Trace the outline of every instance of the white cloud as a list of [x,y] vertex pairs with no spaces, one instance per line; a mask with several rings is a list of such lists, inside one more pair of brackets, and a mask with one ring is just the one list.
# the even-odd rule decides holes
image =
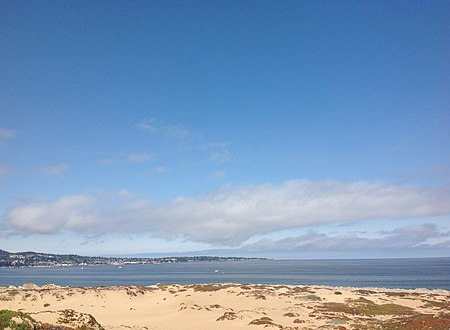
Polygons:
[[33,203],[22,207],[16,208],[10,211],[7,216],[7,223],[11,223],[16,231],[24,233],[34,233],[49,234],[58,232],[64,230],[86,231],[93,224],[99,222],[94,209],[96,207],[94,198],[82,195],[75,195],[60,198],[58,201],[51,203]]
[[98,197],[83,196],[88,203],[67,203],[67,201],[81,196],[72,196],[64,197],[52,203],[27,205],[15,208],[6,214],[5,223],[8,228],[26,233],[41,232],[40,223],[45,223],[45,232],[57,232],[63,230],[73,230],[93,234],[120,233],[147,233],[155,237],[171,239],[178,238],[217,245],[237,246],[251,237],[288,229],[332,223],[338,223],[350,221],[387,219],[399,219],[445,215],[450,213],[450,192],[448,188],[422,187],[365,182],[349,182],[300,180],[287,182],[281,185],[252,185],[225,189],[197,198],[177,198],[169,203],[153,203],[149,201],[132,199],[125,201],[113,200],[108,202]]
[[191,136],[191,132],[182,126],[178,125],[157,125],[153,119],[145,121],[143,121],[137,124],[137,127],[152,134],[160,134],[166,137],[183,139],[187,138]]
[[155,157],[155,154],[144,152],[140,152],[142,153],[132,153],[128,155],[127,160],[132,163],[148,163],[152,161]]
[[65,164],[62,164],[64,163],[53,166],[45,166],[40,168],[39,171],[40,173],[51,176],[63,174],[65,172],[69,169],[69,165]]

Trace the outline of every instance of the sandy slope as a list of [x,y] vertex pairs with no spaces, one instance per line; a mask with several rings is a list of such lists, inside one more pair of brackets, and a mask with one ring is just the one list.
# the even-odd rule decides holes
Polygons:
[[443,290],[400,290],[291,286],[281,286],[222,284],[220,285],[165,285],[146,287],[116,287],[74,288],[51,286],[38,287],[31,285],[18,288],[0,288],[0,309],[19,310],[28,314],[35,320],[52,324],[62,324],[61,311],[70,310],[91,315],[106,329],[243,329],[273,328],[286,329],[419,329],[448,329],[450,325],[450,292]]

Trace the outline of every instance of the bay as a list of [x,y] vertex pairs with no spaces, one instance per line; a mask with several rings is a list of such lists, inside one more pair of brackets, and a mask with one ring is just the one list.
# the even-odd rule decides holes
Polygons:
[[205,283],[283,284],[296,285],[312,285],[399,288],[410,289],[421,288],[450,290],[450,258],[428,258],[426,259],[375,259],[353,260],[262,260],[174,263],[141,265],[137,264],[129,264],[120,266],[110,265],[76,267],[20,268],[0,268],[0,286],[17,286],[27,283],[34,283],[38,285],[51,284],[77,287],[131,285],[147,286],[162,283],[194,284]]

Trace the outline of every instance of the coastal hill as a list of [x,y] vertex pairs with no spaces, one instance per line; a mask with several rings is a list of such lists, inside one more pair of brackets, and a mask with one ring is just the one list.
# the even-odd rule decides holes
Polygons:
[[154,264],[167,263],[188,262],[211,261],[225,261],[248,260],[255,260],[260,258],[226,257],[206,256],[172,257],[152,258],[118,257],[97,257],[81,256],[73,254],[65,255],[42,253],[27,251],[29,252],[20,252],[14,253],[3,250],[0,249],[0,267],[41,267],[64,266],[78,266],[101,265],[143,264]]

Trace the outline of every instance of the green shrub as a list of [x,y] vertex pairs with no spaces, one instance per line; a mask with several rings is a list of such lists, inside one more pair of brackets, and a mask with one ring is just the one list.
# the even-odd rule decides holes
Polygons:
[[[32,323],[33,319],[28,315],[19,312],[8,310],[0,310],[0,329],[4,329],[9,328],[15,330],[28,330],[32,329]],[[20,319],[21,321],[22,322],[18,323],[12,318]]]

